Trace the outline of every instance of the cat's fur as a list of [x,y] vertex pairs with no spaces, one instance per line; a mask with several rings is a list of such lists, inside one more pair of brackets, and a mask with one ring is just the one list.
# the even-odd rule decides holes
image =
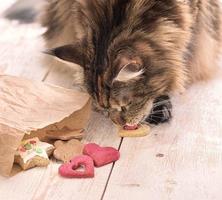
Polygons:
[[97,106],[108,111],[112,120],[119,124],[135,124],[147,118],[153,106],[153,103],[159,96],[168,95],[175,91],[183,91],[189,83],[199,80],[206,80],[212,76],[216,69],[216,63],[220,48],[222,27],[219,0],[49,0],[42,23],[47,29],[45,36],[47,44],[47,48],[51,49],[49,53],[66,62],[78,64],[83,67],[84,81],[85,85],[89,93],[93,98]]

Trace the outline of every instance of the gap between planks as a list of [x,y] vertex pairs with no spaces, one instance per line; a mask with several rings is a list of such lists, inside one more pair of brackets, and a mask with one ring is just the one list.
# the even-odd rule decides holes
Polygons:
[[[112,167],[109,174],[105,187],[101,197],[101,200],[103,200],[105,194],[108,186],[109,184],[110,179],[112,175],[113,170],[115,166],[116,162],[112,164]],[[120,145],[119,143],[118,151],[120,151],[124,138],[121,138]]]

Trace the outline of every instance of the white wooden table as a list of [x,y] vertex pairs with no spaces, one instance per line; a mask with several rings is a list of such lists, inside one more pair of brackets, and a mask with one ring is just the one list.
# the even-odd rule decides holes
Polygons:
[[[121,159],[114,165],[110,165],[96,169],[95,178],[86,180],[66,179],[59,177],[57,172],[59,164],[53,163],[46,168],[36,168],[19,174],[11,178],[6,178],[0,177],[0,200],[63,200],[80,199],[97,200],[101,199],[108,200],[129,200],[133,199],[146,200],[150,199],[155,200],[222,200],[222,78],[217,78],[207,83],[201,83],[191,88],[183,95],[176,95],[173,97],[174,111],[174,119],[170,124],[166,124],[153,128],[150,136],[143,138],[121,140],[116,134],[116,130],[110,121],[99,114],[95,113],[93,115],[88,128],[89,132],[83,142],[95,142],[105,146],[112,146],[120,149]],[[28,25],[18,25],[0,19],[0,71],[10,74],[52,83],[65,87],[72,88],[72,74],[68,71],[54,69],[53,66],[47,66],[41,63],[42,57],[40,52],[43,47],[43,42],[40,36],[43,31],[39,26],[34,24]],[[3,9],[0,2],[0,11]]]

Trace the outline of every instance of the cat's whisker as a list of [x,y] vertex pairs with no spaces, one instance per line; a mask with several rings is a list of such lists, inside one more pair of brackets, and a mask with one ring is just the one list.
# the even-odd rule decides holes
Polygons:
[[[152,118],[153,120],[153,117],[160,119],[164,118],[163,117],[155,116],[155,114]],[[149,117],[148,118],[149,120]]]
[[158,123],[158,121],[153,119],[152,117],[149,117],[146,119],[154,121],[156,123]]
[[153,106],[154,108],[158,106],[170,103],[172,102],[169,100],[162,100],[164,101],[157,102],[153,104]]
[[[150,113],[150,115],[160,114],[161,113],[166,111],[166,109],[160,109],[162,110],[158,110]],[[170,112],[173,110],[169,108],[169,110],[167,107],[167,111]]]

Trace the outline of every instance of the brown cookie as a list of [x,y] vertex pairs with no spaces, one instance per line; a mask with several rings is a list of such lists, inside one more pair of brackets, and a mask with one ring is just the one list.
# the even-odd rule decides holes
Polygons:
[[60,140],[67,141],[73,139],[82,139],[84,134],[84,130],[76,130],[72,131],[68,130],[51,130],[46,132],[46,136],[50,139],[56,140]]
[[55,150],[53,154],[54,157],[58,160],[60,160],[64,162],[68,162],[69,161],[74,157],[78,155],[82,154],[83,146],[83,145],[80,141],[73,139],[71,141],[65,142],[60,140],[55,142],[54,144],[56,149]]

